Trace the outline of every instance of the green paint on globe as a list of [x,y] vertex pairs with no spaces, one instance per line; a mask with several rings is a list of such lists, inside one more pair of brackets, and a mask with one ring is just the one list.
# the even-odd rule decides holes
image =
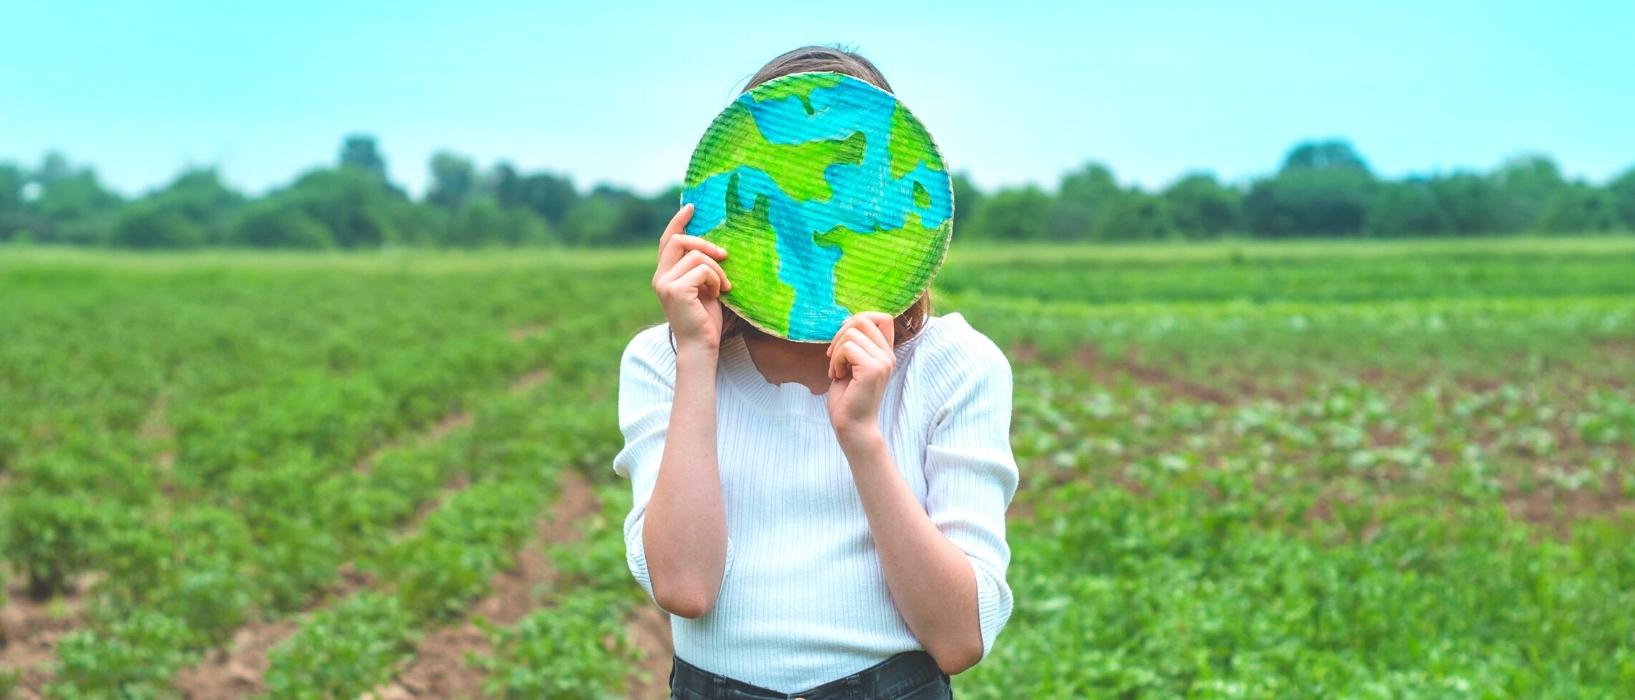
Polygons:
[[772,80],[746,92],[721,112],[700,140],[685,175],[682,201],[696,206],[686,231],[720,244],[730,252],[722,265],[733,287],[721,300],[754,326],[774,335],[803,342],[828,342],[846,318],[863,310],[901,314],[926,290],[945,255],[952,230],[952,184],[942,158],[922,125],[893,95],[855,78],[835,73],[801,73]]

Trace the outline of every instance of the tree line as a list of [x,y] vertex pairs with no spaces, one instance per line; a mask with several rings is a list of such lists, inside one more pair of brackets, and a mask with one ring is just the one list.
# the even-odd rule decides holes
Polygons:
[[[678,205],[678,187],[650,196],[604,184],[582,192],[567,176],[550,172],[522,172],[504,161],[481,171],[472,160],[445,151],[432,156],[430,186],[418,201],[387,179],[385,160],[372,136],[355,135],[345,138],[334,165],[307,171],[289,184],[254,198],[230,188],[212,168],[187,170],[164,186],[129,200],[103,187],[92,168],[74,165],[59,154],[48,154],[36,168],[0,162],[0,240],[149,249],[212,247],[362,249],[395,246],[470,248],[501,246],[592,246],[651,243]],[[1224,183],[1208,173],[1191,173],[1155,192],[1120,185],[1109,167],[1094,161],[1064,176],[1053,190],[1027,185],[983,193],[962,174],[954,176],[957,240],[1146,241],[1221,238],[1465,236],[1514,233],[1568,234],[1635,230],[1635,166],[1602,186],[1565,177],[1553,161],[1542,155],[1518,156],[1485,173],[1470,171],[1392,179],[1377,177],[1348,141],[1335,139],[1304,142],[1289,150],[1279,170],[1242,186]]]

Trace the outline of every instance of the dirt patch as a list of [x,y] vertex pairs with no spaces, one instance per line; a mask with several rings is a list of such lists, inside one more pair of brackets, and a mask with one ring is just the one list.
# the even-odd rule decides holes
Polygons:
[[547,380],[552,374],[547,370],[535,370],[524,375],[512,383],[508,390],[514,393],[521,393],[529,390],[537,386]]
[[669,688],[669,676],[674,648],[671,633],[669,615],[655,604],[649,602],[638,607],[633,613],[627,627],[629,638],[642,653],[639,671],[627,678],[628,698],[661,698],[667,696]]
[[1590,519],[1615,517],[1621,513],[1635,513],[1635,502],[1622,495],[1618,473],[1609,474],[1598,484],[1589,484],[1577,489],[1568,489],[1551,486],[1538,487],[1530,492],[1522,492],[1507,483],[1506,487],[1505,504],[1511,517],[1544,529],[1557,538],[1564,539],[1569,536],[1574,523]]
[[1597,354],[1603,358],[1611,360],[1616,360],[1635,363],[1635,338],[1612,338],[1594,342],[1593,346]]
[[83,624],[86,593],[94,583],[96,575],[85,575],[78,578],[69,589],[53,599],[37,601],[28,597],[25,582],[17,576],[7,576],[6,606],[0,610],[0,674],[18,672],[15,696],[18,700],[43,698],[43,687],[52,680],[56,657],[56,647],[62,638]]
[[155,462],[167,475],[175,460],[175,434],[168,415],[169,395],[161,393],[156,399],[138,429],[138,437],[151,444],[156,451]]
[[509,339],[514,342],[521,342],[544,333],[547,328],[545,324],[533,324],[516,327],[510,330],[508,334]]
[[359,460],[355,465],[355,469],[363,474],[369,472],[388,451],[405,447],[409,445],[429,445],[441,440],[457,429],[471,425],[474,419],[468,411],[460,410],[448,414],[429,427],[414,436],[404,439],[391,441],[377,448]]
[[285,619],[252,623],[237,630],[231,642],[226,648],[213,650],[197,665],[183,670],[174,680],[174,686],[187,698],[207,699],[244,696],[264,692],[263,679],[268,666],[268,654],[270,650],[290,637],[300,628],[297,620]]
[[[1237,395],[1220,388],[1196,382],[1145,363],[1135,354],[1115,359],[1109,358],[1094,344],[1083,344],[1074,350],[1069,361],[1090,374],[1099,384],[1116,385],[1128,378],[1139,384],[1152,386],[1168,396],[1221,405],[1229,405],[1258,392],[1246,379],[1237,382]],[[1041,363],[1054,367],[1062,367],[1063,361],[1044,360],[1034,344],[1023,342],[1010,346],[1006,354],[1016,363]]]
[[1040,354],[1037,349],[1037,347],[1030,343],[1022,343],[1010,347],[1006,353],[1013,363],[1035,363],[1040,361]]
[[1096,346],[1087,344],[1077,349],[1074,354],[1075,361],[1094,376],[1105,378],[1114,378],[1119,374],[1128,376],[1140,383],[1157,387],[1167,395],[1226,406],[1236,401],[1236,397],[1220,389],[1195,382],[1141,362],[1139,357],[1125,357],[1114,360],[1107,359]]
[[[253,623],[235,632],[231,645],[208,652],[202,662],[179,673],[174,685],[188,698],[234,697],[263,692],[262,679],[268,666],[267,652],[300,629],[297,620],[285,619]],[[414,664],[428,663],[426,687],[464,687],[439,681],[437,662],[464,666],[459,652],[442,653],[448,649],[460,650],[475,642],[485,646],[486,642],[475,628],[465,625],[428,634],[421,643],[423,657]],[[413,437],[383,445],[357,463],[356,468],[367,473],[387,451],[411,444],[429,445],[443,439],[456,430],[473,424],[472,413],[456,410]],[[318,597],[307,613],[375,585],[368,575],[349,563],[341,567],[339,581]],[[413,517],[397,533],[411,532],[452,494],[469,486],[469,475],[458,474],[445,484],[440,495],[419,505]],[[505,581],[516,575],[542,577],[543,557],[537,546],[524,549],[518,572],[508,572],[495,579],[496,597],[510,592]],[[562,499],[579,508],[580,491],[589,494],[589,484],[569,477],[564,482]],[[548,372],[535,370],[514,381],[511,391],[522,391],[547,379]],[[441,692],[422,697],[452,697]],[[403,678],[411,680],[407,671]]]
[[[184,697],[202,700],[229,697],[241,697],[264,692],[263,679],[269,664],[268,652],[294,634],[300,629],[299,617],[252,622],[236,630],[229,644],[206,653],[199,663],[182,670],[173,681],[173,685]],[[349,563],[341,567],[336,581],[301,612],[302,617],[372,586],[372,578]]]
[[560,483],[560,491],[549,514],[537,523],[535,537],[519,552],[517,566],[491,579],[491,594],[475,603],[460,623],[429,632],[419,642],[413,659],[393,683],[372,693],[376,698],[451,698],[474,697],[480,694],[483,673],[465,662],[467,654],[481,655],[490,651],[487,639],[471,620],[478,615],[501,626],[513,624],[541,605],[540,594],[556,578],[542,547],[546,542],[568,542],[578,537],[576,522],[597,511],[599,505],[590,482],[574,470],[564,470]]
[[1006,511],[1006,518],[1007,522],[1012,522],[1029,520],[1033,518],[1036,510],[1036,506],[1032,499],[1013,498]]

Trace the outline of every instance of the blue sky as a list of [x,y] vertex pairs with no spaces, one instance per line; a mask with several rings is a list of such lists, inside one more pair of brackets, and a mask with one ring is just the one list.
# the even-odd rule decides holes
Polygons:
[[847,42],[875,61],[938,141],[948,162],[984,187],[1032,182],[1051,187],[1062,173],[1093,159],[1110,164],[1122,182],[1157,188],[1197,168],[1237,182],[1274,169],[1289,146],[1303,138],[1345,136],[1385,176],[1490,167],[1519,152],[1547,152],[1571,175],[1601,182],[1635,164],[1635,2],[966,3],[828,2],[818,18],[794,4],[693,2],[640,3],[468,2],[102,2],[0,0],[0,159],[34,164],[49,148],[95,166],[107,184],[130,195],[160,184],[186,166],[217,165],[234,185],[258,193],[333,159],[344,134],[361,131],[377,135],[394,180],[420,193],[433,151],[446,149],[472,157],[483,167],[502,157],[522,168],[565,171],[582,187],[605,181],[650,192],[680,179],[698,135],[754,69],[779,52],[806,43]]

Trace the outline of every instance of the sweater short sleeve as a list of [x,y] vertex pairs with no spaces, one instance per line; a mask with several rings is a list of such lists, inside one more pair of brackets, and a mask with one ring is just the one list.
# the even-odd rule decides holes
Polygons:
[[937,351],[930,354],[927,372],[933,395],[937,396],[924,463],[928,515],[933,524],[967,556],[975,573],[983,658],[987,657],[1012,612],[1013,594],[1005,578],[1011,554],[1005,538],[1005,514],[1018,486],[1019,474],[1009,440],[1012,405],[1012,373],[1008,358],[994,342],[957,317],[941,319],[948,324]]
[[[615,473],[631,481],[633,498],[631,510],[626,517],[623,527],[628,566],[633,577],[656,604],[644,549],[643,536],[646,508],[656,484],[673,400],[676,369],[675,353],[669,344],[669,324],[661,324],[641,330],[627,345],[621,358],[618,397],[618,419],[625,444],[612,461]],[[723,577],[731,571],[733,559],[733,541],[728,537]]]

